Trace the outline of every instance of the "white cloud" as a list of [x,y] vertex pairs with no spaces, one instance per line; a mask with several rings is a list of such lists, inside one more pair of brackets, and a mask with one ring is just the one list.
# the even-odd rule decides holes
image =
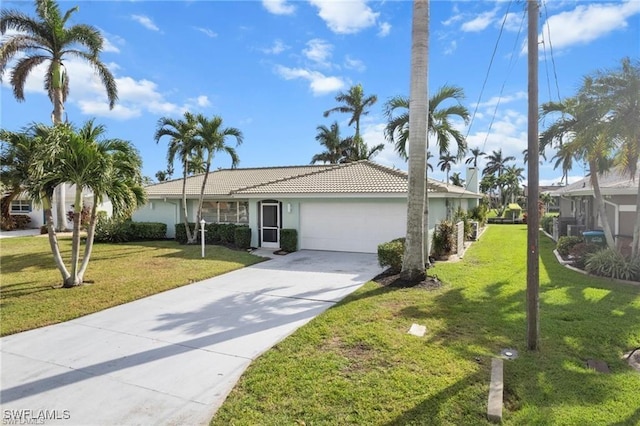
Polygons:
[[386,127],[386,123],[376,123],[372,122],[362,126],[362,137],[369,148],[376,146],[380,144],[384,144],[385,148],[373,158],[374,162],[387,166],[407,171],[407,162],[399,156],[394,150],[394,144],[388,142],[384,137],[384,128]]
[[527,99],[528,95],[526,91],[520,91],[513,94],[501,96],[495,96],[491,98],[487,101],[479,103],[478,106],[484,108],[489,108],[494,107],[499,104],[503,105],[517,101]]
[[262,4],[265,9],[269,12],[273,14],[280,15],[292,15],[295,11],[295,7],[287,2],[286,0],[262,0]]
[[365,0],[338,1],[322,0],[310,0],[310,3],[319,9],[318,15],[325,21],[327,25],[333,32],[341,34],[351,34],[356,33],[364,29],[375,25],[379,14],[375,12],[367,5]]
[[509,31],[515,32],[526,29],[527,22],[525,13],[514,13],[512,12],[507,14],[505,21],[505,29]]
[[496,14],[495,8],[494,10],[482,13],[473,19],[462,24],[461,30],[465,32],[479,32],[487,28],[492,22]]
[[276,39],[278,40],[275,40],[271,47],[267,48],[261,49],[262,52],[268,54],[272,54],[277,55],[290,48],[288,46],[281,41],[282,40]]
[[201,32],[207,36],[211,38],[215,38],[219,35],[217,33],[210,29],[201,27],[195,27],[193,28]]
[[604,3],[594,3],[586,5],[579,5],[573,10],[560,13],[549,18],[543,27],[546,40],[547,30],[547,24],[551,35],[551,42],[554,48],[560,49],[579,44],[585,44],[606,35],[611,32],[628,26],[627,19],[640,13],[640,2],[636,0],[631,0],[626,2]]
[[118,104],[114,106],[113,110],[109,110],[109,104],[103,101],[85,100],[79,100],[78,105],[83,114],[94,116],[104,116],[124,120],[139,117],[141,114],[141,110],[135,107],[131,108]]
[[324,40],[316,38],[316,39],[309,40],[306,44],[307,48],[303,49],[303,53],[306,58],[314,62],[320,66],[327,67],[331,65],[328,61],[332,54],[333,46]]
[[146,28],[153,31],[160,31],[160,30],[154,23],[151,18],[148,17],[144,15],[131,15],[131,19],[139,23]]
[[444,49],[444,54],[446,55],[450,55],[454,53],[457,49],[457,42],[456,40],[452,40]]
[[385,37],[390,34],[392,26],[387,22],[383,22],[379,24],[379,28],[378,35],[380,37]]
[[187,105],[191,105],[203,108],[208,107],[212,104],[206,95],[201,95],[195,98],[189,98],[187,101]]
[[358,59],[352,58],[348,55],[345,58],[344,64],[345,68],[355,70],[359,72],[364,72],[366,69],[364,62]]
[[327,94],[342,89],[346,84],[341,78],[333,76],[327,76],[317,71],[299,68],[291,68],[278,65],[275,69],[276,73],[286,80],[303,79],[309,81],[309,86],[313,94],[316,96]]

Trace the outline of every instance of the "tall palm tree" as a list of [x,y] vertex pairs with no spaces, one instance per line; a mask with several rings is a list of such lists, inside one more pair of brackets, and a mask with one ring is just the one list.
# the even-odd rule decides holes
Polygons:
[[320,162],[332,164],[336,164],[341,163],[350,144],[349,138],[345,139],[341,139],[339,125],[337,120],[328,127],[324,125],[317,126],[317,133],[315,138],[325,149],[325,151],[314,155],[310,163],[313,164]]
[[[619,67],[613,70],[606,70],[597,72],[591,82],[592,90],[596,91],[599,101],[607,106],[608,112],[607,131],[612,138],[619,139],[619,149],[615,159],[617,164],[625,173],[633,178],[636,176],[640,149],[640,61],[637,59],[633,61],[627,57],[622,59]],[[632,256],[636,257],[640,255],[640,184],[638,190],[636,202],[636,219],[633,233]]]
[[[459,160],[463,158],[467,150],[467,145],[463,134],[452,125],[451,118],[457,117],[468,123],[470,115],[467,109],[460,102],[464,97],[464,90],[456,86],[444,85],[428,100],[429,107],[428,131],[430,135],[434,136],[440,156],[450,152],[450,145],[453,140],[456,144],[457,152],[456,156]],[[385,104],[385,112],[388,122],[384,131],[385,137],[389,142],[394,143],[396,152],[403,158],[407,158],[406,146],[409,135],[409,117],[410,113],[409,98],[402,96],[396,96],[389,99]],[[446,107],[441,105],[446,101],[451,99],[457,103]],[[398,110],[402,111],[397,115],[393,115]]]
[[188,243],[195,243],[197,238],[198,229],[202,216],[202,210],[206,185],[213,160],[216,153],[223,152],[229,155],[232,161],[231,167],[234,168],[239,164],[239,158],[235,149],[225,143],[228,137],[236,138],[236,146],[242,144],[243,140],[242,132],[238,129],[233,127],[223,127],[223,122],[221,116],[215,116],[209,119],[200,114],[196,116],[197,128],[195,133],[194,144],[196,149],[206,153],[206,158],[204,161],[204,174],[199,197],[196,225],[192,241],[188,241]]
[[473,168],[477,168],[477,162],[479,158],[486,155],[486,153],[481,150],[481,149],[477,147],[470,150],[471,156],[465,160],[465,164],[473,164]]
[[442,155],[441,154],[438,164],[437,164],[441,171],[446,172],[446,178],[445,182],[449,183],[449,174],[451,170],[452,165],[456,163],[457,157],[447,153]]
[[181,162],[183,169],[182,196],[183,220],[186,229],[187,241],[194,241],[197,237],[193,236],[192,232],[189,225],[186,192],[186,183],[187,177],[190,171],[190,164],[194,155],[194,148],[198,122],[197,124],[196,116],[189,112],[184,112],[184,120],[165,117],[160,118],[157,124],[155,135],[156,144],[164,136],[170,137],[167,158],[168,170],[173,170],[173,163],[177,158]]
[[375,157],[378,153],[384,149],[384,144],[380,144],[373,147],[370,147],[362,141],[359,143],[356,142],[355,137],[350,137],[344,140],[347,145],[343,152],[344,156],[340,162],[346,163],[364,160],[370,160]]
[[325,118],[334,112],[349,114],[351,115],[348,125],[350,126],[355,124],[355,133],[354,138],[356,143],[361,142],[360,129],[360,120],[362,116],[368,114],[368,109],[377,102],[377,96],[373,95],[365,96],[363,87],[360,83],[351,87],[347,93],[340,92],[336,95],[335,100],[342,105],[327,110],[322,114]]
[[520,184],[524,179],[524,168],[517,167],[516,165],[512,165],[506,167],[502,175],[498,178],[498,182],[501,187],[502,203],[504,206],[509,198],[511,202],[515,202],[515,197],[520,191]]
[[615,247],[612,230],[606,215],[603,197],[600,188],[598,174],[610,169],[614,142],[606,132],[607,124],[604,119],[608,113],[607,106],[591,96],[590,89],[587,80],[577,95],[559,102],[551,102],[543,104],[541,108],[543,115],[560,115],[541,135],[540,140],[541,148],[560,140],[564,140],[562,150],[573,154],[573,158],[579,160],[585,160],[589,166],[591,183],[593,188],[596,206],[603,228],[607,245],[611,248]]
[[[52,119],[54,124],[63,122],[64,104],[69,92],[69,78],[63,64],[64,58],[79,58],[89,63],[101,80],[105,88],[110,108],[113,108],[118,98],[115,79],[104,63],[98,58],[103,48],[104,40],[97,28],[84,24],[67,26],[67,22],[79,8],[75,7],[62,14],[56,2],[52,0],[35,0],[36,17],[31,17],[18,10],[3,9],[0,13],[0,34],[5,35],[8,30],[16,30],[15,34],[6,36],[0,48],[0,83],[10,61],[16,59],[11,74],[10,81],[15,98],[19,101],[25,101],[24,88],[28,77],[37,66],[47,63],[47,70],[44,81],[44,87],[53,105]],[[64,184],[58,189],[57,226],[60,230],[65,228]]]
[[450,178],[450,181],[452,185],[462,187],[464,187],[464,180],[461,176],[459,172],[455,172]]
[[428,236],[428,202],[426,192],[426,160],[428,123],[427,116],[429,111],[427,78],[428,68],[429,12],[429,0],[414,0],[412,12],[411,59],[411,71],[410,94],[412,101],[412,107],[409,112],[410,116],[408,138],[410,145],[408,171],[409,175],[408,184],[407,226],[406,233],[405,249],[401,272],[401,277],[406,280],[414,282],[424,280],[425,266],[429,264],[428,258],[425,254],[425,228]]
[[503,157],[502,148],[486,156],[487,161],[488,160],[486,165],[482,172],[484,174],[497,174],[498,178],[500,177],[506,168],[506,164],[510,161],[515,161],[515,157],[509,156]]

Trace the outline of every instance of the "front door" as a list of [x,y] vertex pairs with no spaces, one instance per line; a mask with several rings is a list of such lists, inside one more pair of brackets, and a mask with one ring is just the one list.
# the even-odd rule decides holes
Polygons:
[[280,246],[279,240],[280,232],[280,210],[279,203],[275,202],[263,202],[261,205],[261,221],[262,225],[261,230],[261,246],[268,248],[279,248]]

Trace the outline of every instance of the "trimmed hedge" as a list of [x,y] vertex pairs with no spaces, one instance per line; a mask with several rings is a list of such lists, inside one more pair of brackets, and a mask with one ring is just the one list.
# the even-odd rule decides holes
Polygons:
[[157,222],[133,222],[129,220],[124,221],[111,218],[106,218],[103,214],[97,219],[94,242],[104,242],[117,243],[135,241],[142,241],[161,240],[166,239],[166,234],[167,228],[166,224]]
[[287,252],[293,252],[297,251],[297,242],[298,238],[297,234],[297,230],[293,229],[281,229],[280,234],[280,243],[281,249]]
[[393,271],[391,272],[400,272],[402,268],[402,264],[405,247],[405,238],[398,238],[389,242],[383,243],[378,245],[377,253],[379,265],[382,267],[387,267]]
[[236,248],[244,250],[250,248],[251,244],[251,229],[247,226],[237,226],[235,229],[235,233],[234,237]]

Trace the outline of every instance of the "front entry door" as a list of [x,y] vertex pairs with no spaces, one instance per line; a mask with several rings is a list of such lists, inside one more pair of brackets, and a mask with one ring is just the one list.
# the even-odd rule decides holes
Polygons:
[[263,203],[261,205],[261,216],[262,220],[261,235],[261,246],[268,248],[279,248],[280,246],[279,240],[280,234],[280,210],[279,203]]

